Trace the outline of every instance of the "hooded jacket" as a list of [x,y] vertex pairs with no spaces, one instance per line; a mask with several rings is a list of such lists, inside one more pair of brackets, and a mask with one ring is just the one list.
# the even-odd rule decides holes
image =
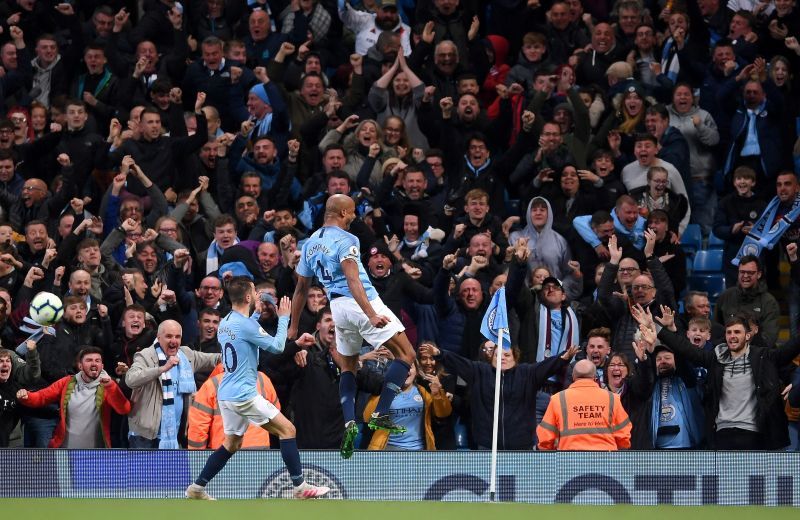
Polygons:
[[[571,251],[565,238],[557,232],[552,229],[554,216],[550,202],[545,197],[535,197],[529,202],[525,216],[527,225],[520,231],[511,232],[509,239],[509,244],[515,244],[519,238],[527,238],[530,255],[528,259],[528,264],[531,269],[541,265],[547,267],[551,275],[561,280],[572,271],[566,263],[571,260]],[[536,230],[531,220],[531,211],[533,203],[538,200],[545,203],[548,211],[547,220],[541,230]]]

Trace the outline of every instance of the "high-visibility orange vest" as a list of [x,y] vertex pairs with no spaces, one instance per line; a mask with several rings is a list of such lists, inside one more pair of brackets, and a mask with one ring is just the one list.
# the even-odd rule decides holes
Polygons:
[[618,395],[599,387],[595,381],[590,379],[578,379],[565,390],[552,396],[544,417],[537,429],[540,450],[610,451],[630,448],[631,423]]
[[[224,374],[218,373],[208,379],[201,387],[195,395],[188,414],[188,437],[187,444],[189,449],[216,449],[221,446],[225,438],[221,413],[217,401],[218,387]],[[268,431],[251,423],[244,435],[242,449],[269,449],[270,444]],[[269,378],[261,372],[257,372],[258,378],[257,388],[259,394],[280,409],[280,404],[275,390]]]

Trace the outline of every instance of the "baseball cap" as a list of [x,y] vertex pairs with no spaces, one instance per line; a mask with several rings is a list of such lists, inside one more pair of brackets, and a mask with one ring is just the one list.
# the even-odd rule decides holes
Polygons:
[[558,288],[563,289],[563,287],[562,283],[558,278],[550,276],[551,277],[546,277],[542,282],[542,288],[549,284],[553,284],[557,286]]
[[381,9],[392,8],[396,10],[397,10],[397,5],[396,0],[382,0],[381,3]]

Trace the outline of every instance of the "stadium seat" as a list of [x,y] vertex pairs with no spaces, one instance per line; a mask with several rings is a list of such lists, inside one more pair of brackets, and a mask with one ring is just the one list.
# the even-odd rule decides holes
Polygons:
[[715,302],[719,296],[726,288],[724,274],[720,273],[712,274],[694,274],[689,277],[688,284],[690,290],[703,291],[708,293],[710,302]]
[[722,257],[723,251],[720,249],[714,249],[710,250],[701,250],[696,252],[694,257],[692,274],[708,273],[721,273],[722,269]]
[[712,233],[709,235],[707,249],[711,250],[714,249],[723,249],[725,244],[723,240],[719,238]]
[[697,224],[688,224],[681,238],[681,246],[687,254],[693,254],[702,248],[702,234],[700,226]]

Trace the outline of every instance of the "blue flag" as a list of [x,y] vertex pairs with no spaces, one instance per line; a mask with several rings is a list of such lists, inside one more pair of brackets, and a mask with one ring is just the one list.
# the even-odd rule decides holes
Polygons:
[[503,345],[504,349],[510,349],[510,340],[508,328],[508,323],[505,292],[505,287],[501,287],[493,296],[482,321],[480,331],[489,340],[499,343],[498,338],[498,331],[502,329],[504,338]]

